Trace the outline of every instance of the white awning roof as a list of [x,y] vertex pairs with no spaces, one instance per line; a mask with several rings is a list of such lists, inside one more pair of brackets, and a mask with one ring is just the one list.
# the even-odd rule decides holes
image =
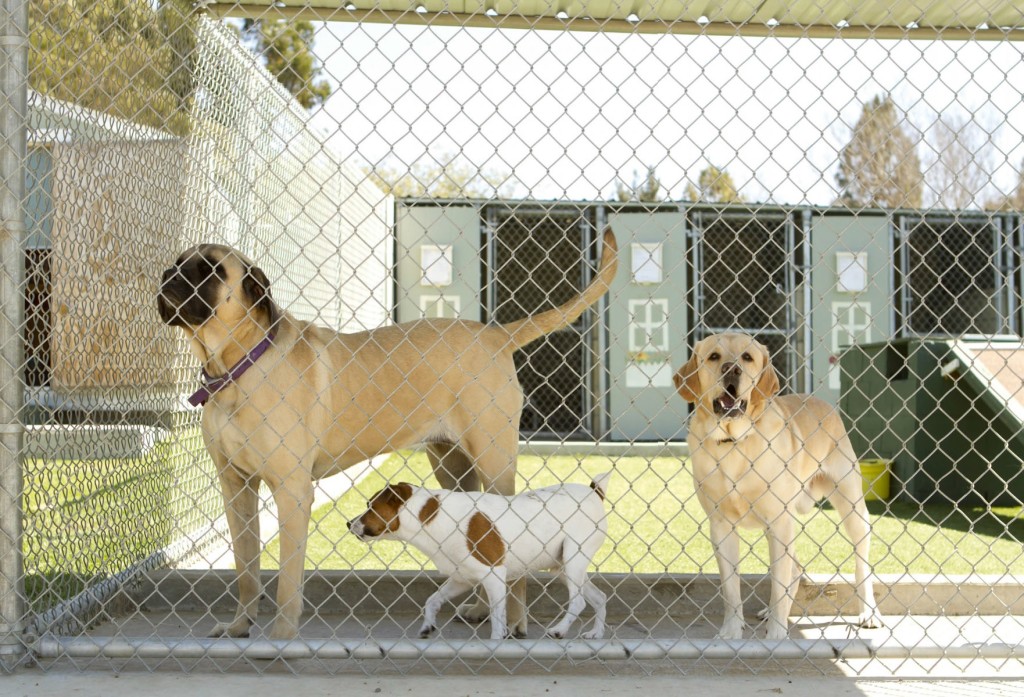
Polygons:
[[834,38],[1019,40],[1024,37],[1024,1],[991,0],[901,0],[893,3],[874,0],[728,0],[722,3],[711,0],[449,0],[286,0],[281,2],[253,1],[205,3],[211,15],[229,17],[283,17],[333,21],[360,21],[423,25],[655,33],[672,33]]

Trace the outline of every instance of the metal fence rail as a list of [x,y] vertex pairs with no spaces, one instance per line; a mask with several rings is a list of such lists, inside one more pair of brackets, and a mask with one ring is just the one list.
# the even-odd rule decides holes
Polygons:
[[[476,671],[598,662],[610,672],[647,660],[718,670],[877,668],[955,658],[962,666],[1001,665],[1024,656],[1024,341],[1024,238],[1019,10],[967,4],[952,14],[894,4],[887,14],[792,4],[777,17],[735,15],[735,6],[650,7],[648,14],[590,4],[579,17],[555,6],[453,8],[446,5],[212,3],[7,1],[0,17],[3,235],[0,247],[0,666],[230,670]],[[435,593],[462,574],[468,603],[457,609]],[[491,637],[505,607],[510,639]],[[567,631],[550,627],[566,613],[579,616]]]

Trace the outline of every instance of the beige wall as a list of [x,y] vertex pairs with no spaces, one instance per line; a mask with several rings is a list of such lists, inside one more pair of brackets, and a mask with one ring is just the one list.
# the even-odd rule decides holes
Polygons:
[[161,270],[181,251],[183,147],[176,141],[152,141],[53,145],[52,383],[56,389],[154,385],[178,382],[182,354],[188,352],[178,335],[162,325],[155,309],[155,294]]

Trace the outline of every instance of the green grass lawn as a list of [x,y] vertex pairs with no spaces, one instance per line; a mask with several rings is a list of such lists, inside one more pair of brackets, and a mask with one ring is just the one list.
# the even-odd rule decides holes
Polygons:
[[[695,496],[687,461],[676,458],[521,456],[518,462],[519,490],[545,486],[562,481],[589,482],[592,475],[611,469],[615,470],[609,486],[609,536],[594,562],[601,572],[666,573],[717,572],[704,514]],[[1024,575],[1024,519],[1021,508],[957,508],[952,505],[913,506],[899,503],[872,502],[869,506],[873,527],[871,561],[876,573]],[[433,567],[422,554],[397,542],[364,543],[347,532],[347,521],[365,510],[366,500],[387,482],[408,481],[437,487],[424,453],[405,453],[394,455],[339,500],[314,511],[306,568],[415,570]],[[838,515],[826,506],[805,517],[796,552],[810,573],[854,572],[852,548],[838,522]],[[758,531],[743,530],[743,573],[764,573],[767,569],[767,542]],[[262,558],[265,568],[276,568],[279,551],[275,538]]]
[[172,432],[168,438],[137,458],[110,460],[69,460],[25,459],[23,466],[23,543],[26,592],[34,609],[45,609],[104,578],[117,574],[222,514],[221,497],[198,428],[186,428]]

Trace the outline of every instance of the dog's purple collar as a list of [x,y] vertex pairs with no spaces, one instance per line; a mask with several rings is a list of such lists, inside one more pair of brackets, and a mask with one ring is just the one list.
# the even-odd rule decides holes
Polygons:
[[189,404],[193,406],[205,405],[212,395],[219,391],[238,378],[247,371],[272,344],[274,336],[270,334],[256,346],[224,375],[216,377],[209,375],[204,368],[201,372],[202,387],[188,398]]

